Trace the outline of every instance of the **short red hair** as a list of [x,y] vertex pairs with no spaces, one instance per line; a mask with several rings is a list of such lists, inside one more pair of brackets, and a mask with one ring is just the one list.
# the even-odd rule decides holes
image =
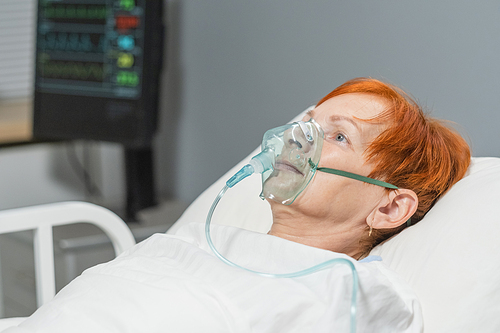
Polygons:
[[[419,222],[440,196],[465,175],[470,163],[471,154],[469,146],[459,134],[444,124],[444,122],[426,115],[418,104],[403,91],[395,86],[370,78],[356,78],[341,85],[319,101],[318,105],[333,97],[350,93],[362,93],[371,94],[385,99],[387,103],[387,109],[375,118],[365,121],[382,121],[388,124],[387,128],[369,145],[365,152],[366,159],[373,163],[375,167],[370,177],[383,180],[399,187],[412,190],[417,194],[419,201],[418,208],[412,219],[412,223]],[[372,239],[378,239],[372,247],[394,234],[402,230],[404,225],[391,232],[380,230],[374,231]]]

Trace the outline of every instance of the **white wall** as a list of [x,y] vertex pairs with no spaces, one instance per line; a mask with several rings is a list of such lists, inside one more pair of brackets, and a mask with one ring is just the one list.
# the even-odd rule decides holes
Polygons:
[[[211,0],[168,0],[167,5],[169,30],[166,60],[167,72],[163,78],[161,102],[161,122],[156,142],[156,175],[159,193],[190,202],[209,185],[258,145],[265,130],[284,123],[346,80],[359,76],[373,76],[401,86],[430,108],[434,116],[457,121],[462,133],[468,136],[475,156],[500,156],[500,143],[497,126],[500,122],[500,67],[498,60],[500,49],[500,4],[497,0],[469,1],[462,0],[410,1],[272,0],[233,1]],[[54,171],[54,160],[61,159],[60,147],[49,147],[41,145],[0,150],[0,185],[3,189],[0,208],[85,197],[81,186]],[[101,153],[102,179],[106,194],[103,202],[123,203],[122,162],[120,148],[111,145]]]
[[[15,147],[0,148],[0,209],[14,208],[45,203],[72,200],[83,200],[97,203],[116,210],[121,210],[125,202],[123,173],[123,156],[120,146],[113,144],[105,144],[77,142],[73,144],[62,143],[26,145]],[[74,148],[77,156],[81,162],[85,161],[83,152],[84,146],[88,148],[90,164],[88,168],[92,175],[94,181],[102,192],[102,196],[95,194],[91,195],[86,191],[79,168],[72,166],[68,151]]]

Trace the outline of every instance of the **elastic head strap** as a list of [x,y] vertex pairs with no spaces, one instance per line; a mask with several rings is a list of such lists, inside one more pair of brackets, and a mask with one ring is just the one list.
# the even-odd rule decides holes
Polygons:
[[387,188],[392,189],[398,189],[398,187],[389,183],[363,176],[340,170],[321,167],[318,167],[317,170],[323,172],[337,175],[353,179],[367,183]]
[[312,168],[322,172],[328,173],[345,177],[353,179],[367,183],[391,189],[398,189],[398,187],[389,183],[356,174],[345,171],[334,169],[322,167],[317,167],[309,158],[309,163]]
[[[313,163],[311,159],[309,159],[309,163],[312,168],[318,171],[341,176],[353,179],[367,183],[379,186],[390,189],[398,189],[398,187],[389,183],[356,174],[345,171],[334,169],[322,167],[318,167]],[[411,218],[406,222],[407,226],[412,226]]]

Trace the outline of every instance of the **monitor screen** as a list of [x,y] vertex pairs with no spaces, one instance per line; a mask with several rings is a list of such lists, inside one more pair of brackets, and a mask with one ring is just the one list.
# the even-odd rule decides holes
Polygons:
[[162,0],[39,0],[38,8],[35,87],[34,118],[34,138],[39,139],[85,139],[118,142],[131,147],[149,146],[156,128],[159,76],[161,67],[163,43]]

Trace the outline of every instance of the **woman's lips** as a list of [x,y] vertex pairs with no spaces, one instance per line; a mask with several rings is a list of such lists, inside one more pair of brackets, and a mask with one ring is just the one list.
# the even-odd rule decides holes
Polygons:
[[288,162],[282,161],[277,161],[275,165],[275,168],[279,170],[287,170],[301,175],[304,176],[304,174],[298,169],[293,165]]

